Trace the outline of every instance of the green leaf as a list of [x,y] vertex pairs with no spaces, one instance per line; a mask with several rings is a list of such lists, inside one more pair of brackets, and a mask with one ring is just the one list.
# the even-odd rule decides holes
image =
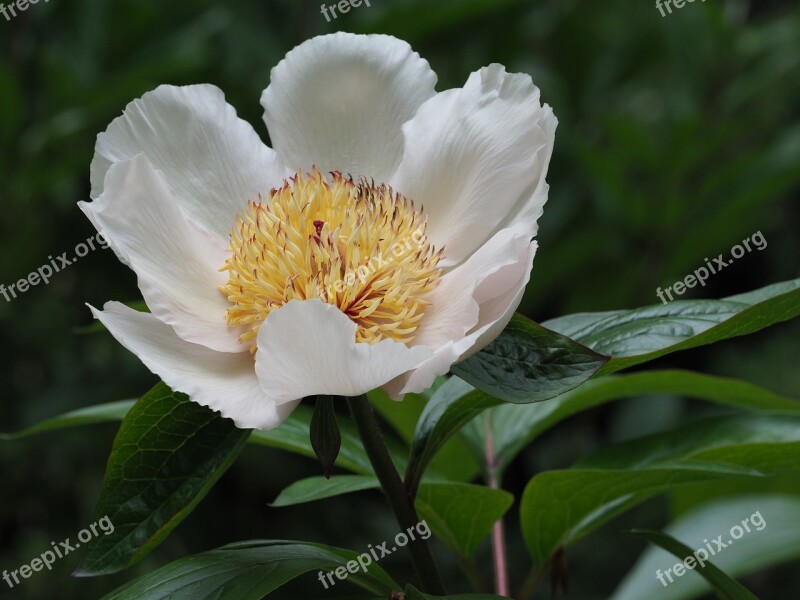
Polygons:
[[438,538],[463,557],[470,557],[475,551],[480,543],[490,532],[494,523],[504,515],[514,502],[514,496],[505,491],[472,484],[437,482],[426,482],[421,485],[416,500],[417,509],[420,515],[428,524]]
[[598,373],[607,374],[655,359],[670,353],[756,332],[764,328],[800,315],[800,278],[771,285],[755,291],[718,300],[678,301],[636,309],[598,313],[584,313],[557,318],[543,324],[580,342],[597,352],[613,357]]
[[[378,413],[392,425],[404,441],[410,445],[418,422],[424,408],[437,389],[449,379],[443,377],[438,377],[431,388],[420,394],[406,394],[401,401],[392,401],[382,389],[374,390],[368,394],[369,400]],[[480,471],[479,463],[473,455],[468,442],[462,435],[456,434],[447,441],[431,462],[431,467],[450,480],[467,482],[473,480]]]
[[486,393],[508,402],[519,403],[537,402],[549,399],[580,385],[590,378],[608,361],[608,357],[597,353],[565,336],[550,330],[520,315],[515,315],[500,336],[480,351],[453,367],[452,372]]
[[638,468],[651,467],[665,464],[674,465],[676,461],[687,461],[725,464],[769,472],[800,469],[800,416],[796,413],[766,412],[757,414],[739,414],[699,420],[672,431],[654,434],[606,448],[591,456],[577,462],[575,466],[581,468]]
[[449,438],[458,431],[467,423],[487,408],[501,404],[500,400],[473,388],[454,376],[439,388],[425,407],[419,420],[412,443],[411,451],[405,477],[405,481],[412,498],[415,493],[424,472],[433,457]]
[[234,427],[233,422],[171,390],[161,382],[138,401],[125,418],[113,444],[100,497],[95,510],[96,519],[107,515],[114,525],[113,533],[98,538],[87,546],[76,576],[91,576],[117,572],[138,561],[158,544],[190,513],[237,457],[251,432]]
[[300,504],[337,496],[349,493],[371,489],[375,489],[380,487],[378,480],[375,476],[355,475],[337,475],[329,479],[324,477],[311,477],[294,482],[283,490],[270,506],[277,507],[282,507]]
[[459,595],[437,596],[426,594],[418,590],[409,584],[406,587],[406,600],[508,600],[508,598],[489,594],[467,594]]
[[79,409],[46,420],[13,434],[0,434],[0,439],[7,440],[14,440],[45,432],[85,425],[121,421],[134,405],[134,400],[113,402]]
[[664,467],[638,471],[588,470],[573,469],[548,471],[537,476],[530,481],[523,494],[520,511],[523,534],[534,561],[543,566],[560,547],[569,545],[624,511],[673,486],[736,476],[759,475],[755,471],[712,465],[685,464],[674,468]]
[[316,399],[310,427],[310,439],[312,447],[320,463],[325,477],[329,479],[341,446],[341,436],[336,417],[334,403],[336,396],[318,395]]
[[[528,405],[503,404],[490,410],[496,461],[500,469],[504,469],[517,455],[526,446],[542,433],[573,414],[615,400],[649,394],[669,394],[705,400],[723,405],[755,410],[800,411],[800,401],[778,395],[746,382],[679,370],[665,370],[604,377],[592,380],[577,389],[568,392],[547,402]],[[464,430],[477,447],[483,447],[485,440],[484,425],[474,421]]]
[[[754,479],[748,478],[731,480],[720,483],[712,487],[701,484],[686,486],[671,491],[669,495],[669,510],[673,519],[682,518],[684,514],[693,510],[700,506],[716,502],[722,499],[758,494],[762,495],[795,497],[800,498],[800,480],[794,472],[788,471],[762,478]],[[800,534],[797,541],[800,542]]]
[[628,508],[676,485],[741,476],[749,476],[800,469],[800,415],[787,413],[740,415],[703,420],[674,431],[645,437],[610,448],[578,463],[572,469],[546,472],[536,476],[526,486],[521,503],[522,534],[535,561],[542,565],[559,548],[573,542]]
[[[178,560],[139,578],[106,596],[103,600],[218,600],[222,598],[234,598],[238,600],[258,600],[292,580],[311,571],[329,572],[356,559],[359,555],[352,551],[311,543],[285,541],[253,541],[228,545],[218,549]],[[359,567],[355,573],[350,573],[346,580],[384,598],[401,588],[378,564],[371,564],[365,573]],[[329,594],[320,580],[320,596]],[[333,582],[342,583],[334,576]]]
[[[739,577],[800,557],[800,496],[764,493],[721,498],[698,506],[683,515],[666,529],[666,533],[675,538],[683,540],[690,547],[696,549],[706,548],[704,540],[713,540],[721,533],[725,543],[731,537],[730,530],[747,519],[750,531],[713,556],[714,564],[732,576]],[[666,551],[651,547],[646,550],[633,569],[625,576],[610,600],[638,600],[651,597],[666,600],[687,600],[709,592],[709,585],[700,577],[688,571],[665,587],[654,575],[659,568],[662,572],[676,563]],[[756,511],[760,518],[755,520]]]
[[[507,492],[477,485],[451,482],[431,482],[422,482],[415,502],[420,516],[427,521],[433,532],[447,545],[464,557],[469,557],[490,531],[494,523],[503,516],[513,503],[514,497]],[[369,489],[379,489],[380,485],[376,477],[355,475],[338,475],[328,479],[321,477],[313,477],[300,480],[285,488],[271,506],[282,507],[305,503]]]
[[[718,568],[711,562],[705,562],[704,566],[697,568],[696,572],[706,579],[723,600],[759,600],[756,596],[735,580]],[[666,550],[682,561],[693,554],[693,550],[669,535],[660,532],[648,530],[633,530],[631,533],[650,541]]]
[[[249,438],[250,442],[260,445],[282,449],[315,459],[315,454],[310,441],[310,426],[312,418],[312,408],[300,405],[296,408],[285,422],[278,428],[268,431],[254,430]],[[0,439],[16,439],[39,433],[90,424],[122,420],[135,403],[134,401],[119,401],[85,408],[55,417],[14,434],[1,434]],[[352,423],[344,420],[340,425],[342,436],[342,447],[336,462],[338,466],[357,473],[372,474],[372,467]],[[387,439],[387,445],[395,463],[403,470],[406,463],[406,449],[392,439]]]

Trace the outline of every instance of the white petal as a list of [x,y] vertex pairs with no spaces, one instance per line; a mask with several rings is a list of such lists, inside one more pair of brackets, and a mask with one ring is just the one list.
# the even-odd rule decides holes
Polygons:
[[91,166],[92,198],[99,197],[103,192],[105,175],[113,163],[130,159],[143,151],[156,169],[163,171],[182,208],[208,229],[227,238],[237,215],[250,199],[256,199],[259,193],[266,194],[281,183],[289,174],[274,152],[263,143],[251,125],[237,117],[235,110],[227,103],[221,90],[211,85],[198,85],[179,87],[163,85],[129,104],[122,115],[113,121],[105,132],[98,136],[94,159]]
[[403,344],[389,339],[373,344],[355,342],[357,325],[338,309],[317,299],[303,301],[292,301],[280,308],[271,312],[260,328],[256,358],[256,370],[264,390],[279,403],[286,402],[317,394],[356,396],[381,386],[398,375],[415,367],[430,357],[432,352],[421,346],[410,348]]
[[541,214],[547,193],[541,194],[552,149],[557,121],[548,105],[540,106],[539,91],[527,75],[506,73],[502,65],[492,65],[470,75],[463,89],[447,90],[425,103],[403,129],[406,151],[398,170],[390,180],[397,191],[423,205],[428,215],[428,236],[434,244],[445,249],[445,266],[459,264],[500,229],[515,222],[516,215],[524,215],[536,235],[536,220]]
[[500,231],[464,263],[444,275],[439,284],[426,298],[430,304],[426,309],[424,318],[413,341],[414,345],[421,344],[435,349],[451,341],[459,341],[481,324],[482,306],[497,297],[506,298],[509,302],[527,283],[536,244],[531,242],[531,234],[520,226]]
[[520,302],[529,278],[537,243],[531,241],[530,228],[515,226],[500,231],[464,263],[444,276],[440,284],[429,296],[430,305],[426,310],[422,325],[413,343],[422,344],[433,350],[434,355],[416,369],[395,379],[384,388],[395,399],[405,393],[418,393],[430,387],[435,377],[447,373],[452,365],[476,352],[496,338],[507,324]]
[[392,400],[402,400],[404,395],[408,393],[420,393],[431,387],[437,376],[447,374],[452,366],[457,361],[459,353],[457,345],[453,342],[449,342],[444,346],[437,348],[432,357],[414,369],[390,381],[382,387]]
[[134,159],[113,165],[107,175],[104,192],[95,202],[78,204],[108,239],[111,246],[135,272],[144,298],[153,314],[165,323],[170,324],[181,338],[221,352],[244,352],[248,347],[237,340],[242,331],[228,327],[225,321],[228,301],[218,288],[226,282],[227,276],[219,271],[227,256],[225,239],[204,230],[183,214],[162,174],[155,171],[144,155],[140,154]]
[[263,94],[261,102],[265,109],[264,117],[274,147],[288,167],[307,170],[314,164],[324,173],[332,169],[385,182],[398,165],[403,153],[402,124],[413,116],[421,104],[434,95],[436,76],[425,61],[405,42],[386,35],[357,35],[342,32],[313,38],[293,49],[272,71],[270,84]]
[[271,429],[281,424],[298,403],[277,404],[264,393],[255,374],[252,356],[248,353],[240,354],[219,353],[201,346],[189,343],[177,337],[171,327],[161,322],[153,315],[135,311],[117,302],[108,302],[102,312],[90,306],[95,317],[101,321],[121,344],[138,356],[143,363],[172,389],[189,395],[193,401],[208,407],[231,419],[241,428]]

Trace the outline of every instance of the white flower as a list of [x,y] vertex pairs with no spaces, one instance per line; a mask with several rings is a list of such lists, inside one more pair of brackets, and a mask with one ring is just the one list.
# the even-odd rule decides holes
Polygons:
[[386,36],[337,33],[312,39],[293,49],[271,73],[271,82],[261,99],[273,148],[265,146],[251,125],[239,119],[219,89],[211,85],[163,86],[135,101],[99,136],[91,169],[92,202],[79,205],[122,260],[134,270],[150,313],[140,313],[114,301],[93,313],[124,346],[174,389],[234,420],[242,428],[270,429],[280,424],[303,397],[318,394],[354,396],[382,386],[395,398],[423,390],[455,363],[483,347],[500,333],[518,305],[529,277],[536,246],[533,239],[548,191],[545,180],[557,122],[549,106],[540,106],[539,91],[527,75],[506,73],[500,64],[472,73],[463,88],[435,93],[436,74],[405,42]]

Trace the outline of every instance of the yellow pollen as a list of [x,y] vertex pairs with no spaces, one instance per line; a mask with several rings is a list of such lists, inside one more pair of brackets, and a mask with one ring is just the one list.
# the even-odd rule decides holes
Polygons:
[[357,325],[356,341],[373,343],[387,338],[406,343],[412,341],[422,319],[427,303],[423,297],[439,283],[442,271],[437,268],[443,249],[437,251],[427,240],[426,221],[413,203],[384,184],[377,186],[362,178],[357,181],[334,171],[330,183],[315,169],[305,176],[300,171],[280,188],[271,190],[269,201],[250,201],[247,210],[238,217],[231,233],[230,256],[220,271],[229,271],[229,281],[219,288],[230,302],[226,317],[228,326],[246,328],[240,338],[243,343],[251,343],[251,352],[255,353],[258,330],[270,312],[293,300],[319,299],[338,308]]

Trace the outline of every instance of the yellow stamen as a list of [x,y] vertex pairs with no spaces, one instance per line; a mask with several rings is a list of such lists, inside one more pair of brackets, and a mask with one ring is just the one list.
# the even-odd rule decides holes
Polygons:
[[298,173],[280,188],[271,191],[269,202],[250,202],[247,210],[239,216],[231,233],[230,256],[221,270],[229,272],[229,282],[219,289],[231,302],[226,317],[228,326],[248,328],[240,339],[255,353],[258,330],[271,311],[294,299],[302,300],[316,298],[337,307],[357,325],[356,341],[373,343],[388,338],[407,343],[412,341],[423,317],[426,303],[423,296],[437,286],[442,271],[436,268],[444,250],[437,251],[427,240],[425,220],[414,204],[384,184],[377,186],[362,178],[358,182],[334,171],[331,184],[315,168],[308,175]]

